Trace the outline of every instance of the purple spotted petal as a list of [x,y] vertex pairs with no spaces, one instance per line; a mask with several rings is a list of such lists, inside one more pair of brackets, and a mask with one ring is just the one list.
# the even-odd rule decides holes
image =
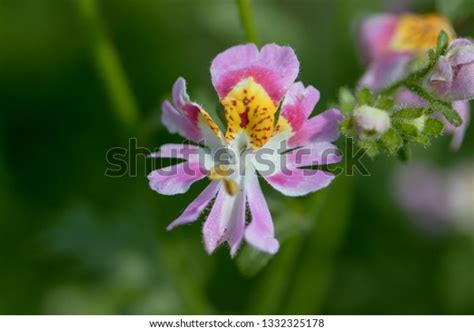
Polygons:
[[214,59],[211,65],[211,70],[212,82],[220,98],[224,98],[232,89],[232,88],[242,80],[250,76],[254,78],[256,82],[263,86],[268,94],[276,104],[281,100],[288,89],[297,77],[299,69],[299,63],[292,48],[279,46],[275,44],[268,44],[263,47],[259,53],[255,44],[247,44],[232,47],[221,53]]
[[333,174],[321,170],[303,169],[292,169],[287,173],[281,172],[275,175],[264,177],[271,186],[285,195],[290,196],[302,196],[321,189],[329,185],[335,177]]
[[189,97],[186,90],[186,83],[184,79],[179,77],[173,86],[172,93],[174,105],[173,105],[168,101],[163,102],[162,107],[163,110],[161,119],[166,128],[172,133],[177,133],[184,137],[193,141],[198,142],[202,137],[198,124],[198,116],[201,110],[200,106],[190,101]]
[[199,143],[204,139],[208,145],[213,144],[219,144],[220,131],[217,128],[217,126],[201,106],[196,103],[190,101],[189,97],[186,90],[186,83],[184,79],[180,77],[175,83],[172,90],[173,104],[168,101],[163,102],[162,107],[162,113],[161,120],[170,133],[178,133],[183,137]]
[[245,240],[250,244],[260,250],[274,255],[279,249],[279,244],[274,235],[274,229],[271,215],[256,175],[252,175],[250,179],[247,182],[246,193],[248,202],[252,217],[250,224],[247,227],[245,231]]
[[398,17],[391,15],[375,15],[367,19],[362,23],[360,31],[360,49],[367,63],[371,62],[379,58],[388,52],[390,42],[395,32],[398,22]]
[[222,243],[225,241],[229,242],[231,256],[235,256],[238,249],[244,236],[246,199],[245,194],[241,192],[236,196],[231,196],[223,189],[221,189],[218,194],[211,211],[203,227],[203,234],[206,250],[210,254]]
[[191,140],[197,142],[201,139],[201,135],[199,129],[196,124],[195,119],[192,119],[186,115],[179,111],[168,101],[164,101],[162,104],[162,113],[161,120],[163,124],[168,130],[171,133],[178,133],[183,137]]
[[207,171],[201,167],[198,161],[187,161],[171,166],[159,169],[152,172],[148,175],[149,184],[150,188],[159,193],[165,195],[172,195],[185,193],[193,183],[203,178],[207,175]]
[[216,195],[221,185],[221,183],[217,181],[212,181],[199,195],[193,202],[191,202],[179,217],[169,224],[167,228],[168,231],[178,226],[196,221],[200,215],[210,202]]

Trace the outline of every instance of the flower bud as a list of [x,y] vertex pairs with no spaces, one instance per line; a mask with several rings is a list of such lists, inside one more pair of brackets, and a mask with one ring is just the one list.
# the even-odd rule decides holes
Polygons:
[[425,84],[428,90],[432,93],[440,97],[450,101],[474,99],[474,43],[467,39],[455,39],[449,46],[447,54],[439,59],[434,69]]
[[353,115],[355,127],[358,135],[362,138],[372,138],[376,139],[382,136],[386,132],[387,132],[391,125],[390,117],[387,111],[365,105],[359,107],[355,110]]

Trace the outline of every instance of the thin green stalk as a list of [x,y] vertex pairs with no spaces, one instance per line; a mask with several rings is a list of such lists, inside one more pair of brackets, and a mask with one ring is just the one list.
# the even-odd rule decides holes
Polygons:
[[326,300],[332,282],[332,278],[337,256],[345,237],[350,220],[352,206],[354,182],[355,178],[342,176],[329,188],[328,196],[322,212],[317,219],[312,231],[308,236],[292,280],[292,286],[286,299],[283,314],[320,314],[322,307]]
[[405,78],[394,83],[380,92],[380,94],[387,95],[391,94],[404,85],[409,84],[417,84],[421,80],[429,73],[433,70],[437,63],[440,57],[446,55],[447,49],[448,49],[449,37],[445,31],[441,31],[438,37],[437,44],[435,48],[429,50],[427,54],[429,60],[427,64],[416,71],[412,73]]
[[315,194],[311,198],[295,201],[297,212],[290,212],[282,216],[284,219],[289,220],[293,227],[299,227],[296,233],[289,234],[289,229],[281,227],[278,230],[278,223],[276,228],[277,236],[282,246],[281,250],[270,262],[268,268],[260,281],[257,285],[253,296],[251,296],[248,311],[252,313],[265,314],[275,314],[280,313],[281,307],[284,303],[285,298],[291,289],[292,277],[297,266],[300,262],[297,257],[301,252],[305,237],[302,232],[308,231],[312,228],[320,213],[324,207],[327,196],[327,192],[323,191]]
[[125,73],[121,64],[115,47],[107,36],[103,22],[97,5],[96,0],[75,0],[80,17],[89,35],[92,50],[97,68],[101,75],[108,93],[112,107],[120,121],[127,127],[132,128],[137,125],[139,118],[139,111],[132,91],[127,80]]
[[246,41],[253,43],[258,44],[258,41],[256,31],[255,23],[252,10],[251,0],[237,0],[240,16],[241,23],[245,34]]
[[189,261],[187,260],[187,256],[183,255],[182,251],[175,249],[176,241],[160,238],[162,239],[159,245],[158,250],[160,260],[163,264],[163,267],[166,271],[182,300],[184,305],[185,313],[190,314],[212,314],[216,312],[208,300],[204,288],[197,282],[189,279],[189,275],[192,271],[189,266]]
[[462,119],[458,113],[454,110],[452,104],[446,101],[438,99],[434,97],[420,86],[409,82],[405,82],[404,86],[411,91],[426,100],[429,104],[432,111],[437,111],[441,112],[450,123],[458,128],[462,123]]
[[302,242],[303,244],[302,236],[295,236],[288,240],[285,245],[270,264],[267,271],[258,283],[254,292],[249,301],[249,305],[247,309],[248,313],[255,314],[275,314],[279,313],[280,308],[286,294],[290,288],[292,271],[297,262],[296,258],[301,250]]

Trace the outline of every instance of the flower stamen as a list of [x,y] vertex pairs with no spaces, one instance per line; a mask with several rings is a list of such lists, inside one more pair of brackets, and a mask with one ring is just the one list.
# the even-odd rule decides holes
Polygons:
[[240,190],[240,188],[238,184],[233,180],[232,179],[224,178],[223,181],[223,186],[227,194],[231,195],[229,196],[234,196],[238,194]]
[[218,165],[211,169],[208,176],[210,180],[221,180],[230,175],[229,167],[228,165],[222,164],[223,165]]
[[230,175],[230,170],[228,165],[222,164],[224,165],[218,165],[211,169],[209,173],[208,178],[211,180],[221,180],[223,183],[223,187],[227,194],[231,196],[233,196],[237,195],[240,190],[240,188],[236,181],[227,177]]

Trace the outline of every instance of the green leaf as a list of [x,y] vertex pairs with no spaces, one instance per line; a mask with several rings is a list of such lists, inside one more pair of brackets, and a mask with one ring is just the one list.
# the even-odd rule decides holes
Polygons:
[[445,55],[447,51],[449,43],[449,38],[447,33],[443,30],[438,35],[436,51],[438,55]]
[[410,137],[415,137],[419,136],[420,133],[418,129],[415,125],[405,122],[400,122],[402,123],[398,123],[396,127],[400,132],[402,135]]
[[431,117],[426,120],[423,132],[423,135],[425,135],[429,137],[436,137],[442,134],[444,129],[443,123],[439,120]]
[[394,105],[395,103],[393,97],[384,95],[381,95],[377,97],[374,107],[377,108],[386,110],[390,110]]
[[368,156],[372,158],[379,154],[379,149],[378,144],[376,140],[360,140],[356,143],[358,143],[359,147],[363,148],[366,152]]
[[394,154],[399,150],[403,143],[403,141],[401,137],[395,129],[391,128],[381,137],[381,144],[386,152],[390,155]]
[[369,89],[364,87],[357,92],[357,100],[360,105],[372,105],[373,103],[373,94]]
[[451,104],[437,100],[434,100],[431,104],[435,111],[440,111],[449,122],[451,124],[457,127],[459,127],[462,123],[462,119],[458,113],[454,110]]
[[418,118],[424,115],[427,111],[426,109],[422,108],[404,108],[400,110],[394,113],[393,112],[392,118],[395,120],[409,120]]
[[339,107],[342,112],[346,115],[350,114],[355,107],[357,102],[356,98],[355,97],[349,89],[345,87],[339,89]]
[[413,139],[414,142],[424,145],[429,145],[431,141],[430,137],[423,135],[421,135],[414,138]]
[[343,120],[341,121],[340,126],[340,131],[346,136],[352,136],[352,132],[354,124],[353,125],[353,120],[352,116],[348,116]]

